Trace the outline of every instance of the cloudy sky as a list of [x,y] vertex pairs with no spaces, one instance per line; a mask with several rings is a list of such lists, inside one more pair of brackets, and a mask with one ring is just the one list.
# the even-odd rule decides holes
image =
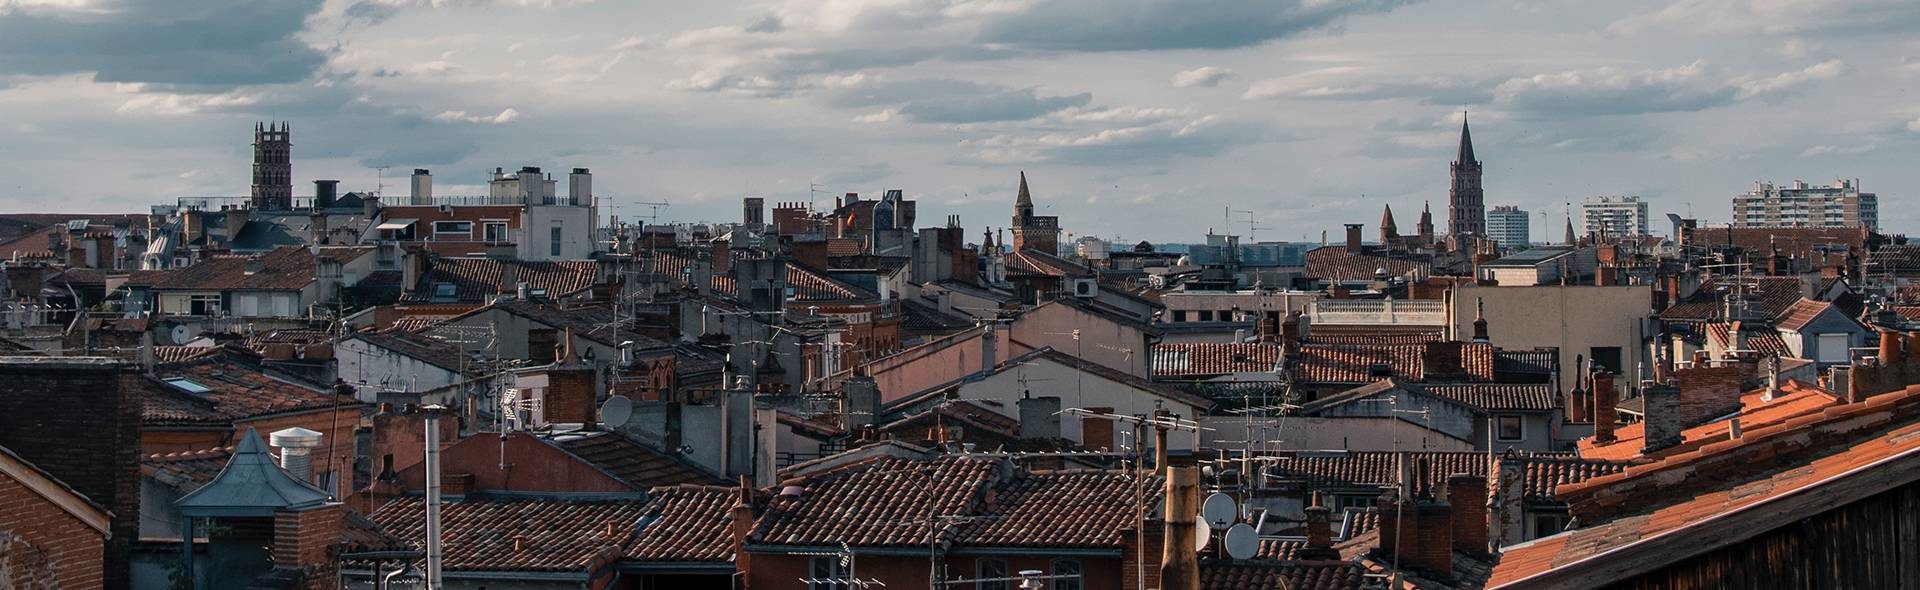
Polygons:
[[134,211],[184,195],[242,195],[248,186],[250,130],[257,119],[293,122],[298,193],[310,192],[309,178],[340,178],[348,190],[373,190],[380,166],[433,168],[440,193],[475,193],[493,166],[589,167],[617,216],[645,217],[640,201],[670,201],[663,218],[732,220],[742,194],[790,202],[899,187],[918,200],[925,224],[956,213],[972,231],[1005,225],[1018,171],[1027,171],[1040,207],[1078,235],[1196,242],[1209,229],[1245,234],[1250,209],[1259,239],[1314,240],[1343,221],[1374,224],[1389,203],[1407,228],[1425,200],[1443,225],[1447,173],[1463,108],[1469,109],[1490,205],[1516,204],[1559,221],[1565,202],[1600,194],[1641,194],[1655,210],[1727,220],[1730,196],[1761,180],[1857,178],[1881,195],[1885,228],[1906,232],[1920,213],[1902,205],[1920,185],[1920,35],[1920,4],[1909,0],[1502,0],[797,0],[743,3],[512,0],[0,0],[0,153],[10,173],[0,184],[0,211]]

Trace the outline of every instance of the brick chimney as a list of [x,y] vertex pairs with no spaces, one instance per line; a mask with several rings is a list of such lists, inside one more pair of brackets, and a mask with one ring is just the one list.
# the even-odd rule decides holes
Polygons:
[[1448,577],[1452,572],[1452,552],[1454,548],[1452,511],[1446,503],[1438,501],[1398,500],[1387,494],[1377,504],[1379,511],[1379,548],[1388,555],[1397,557],[1402,568],[1415,568]]
[[1657,385],[1643,390],[1644,414],[1643,426],[1644,430],[1643,453],[1652,453],[1679,443],[1684,426],[1680,414],[1680,403],[1681,389],[1672,385]]
[[725,239],[716,239],[711,242],[712,266],[713,272],[724,274],[731,273],[731,268],[730,241]]
[[1679,427],[1683,428],[1702,423],[1738,410],[1742,391],[1743,374],[1741,366],[1729,364],[1724,366],[1710,367],[1697,366],[1690,369],[1675,371],[1674,378],[1679,391],[1678,411]]
[[1299,551],[1298,558],[1302,560],[1339,560],[1340,554],[1333,547],[1330,517],[1331,510],[1321,504],[1321,496],[1316,492],[1313,496],[1312,505],[1304,509],[1306,524],[1306,546]]
[[736,569],[741,572],[751,572],[750,563],[751,553],[744,550],[744,546],[749,540],[755,525],[753,502],[754,491],[750,484],[748,475],[740,475],[736,500],[729,512],[730,525],[729,529]]
[[1490,536],[1487,549],[1496,550],[1503,546],[1520,543],[1524,540],[1524,503],[1526,464],[1516,452],[1508,451],[1500,456],[1493,465],[1492,497],[1489,501],[1491,511],[1487,528]]
[[1346,237],[1345,240],[1345,249],[1348,254],[1359,254],[1363,252],[1362,237],[1362,230],[1363,224],[1345,224]]
[[1897,361],[1903,354],[1903,340],[1899,332],[1888,330],[1879,330],[1879,338],[1880,336],[1877,359],[1883,366]]
[[592,366],[582,363],[573,352],[573,333],[569,330],[563,334],[559,357],[546,371],[548,382],[544,395],[543,415],[547,423],[576,423],[585,425],[588,430],[594,427],[596,409],[595,372]]
[[1594,438],[1596,443],[1609,443],[1616,440],[1615,432],[1618,410],[1618,391],[1614,385],[1614,375],[1609,371],[1596,371],[1592,374],[1593,386],[1592,396],[1594,403],[1594,414],[1592,418],[1594,426]]
[[330,548],[339,541],[344,527],[345,505],[340,503],[328,503],[302,510],[281,510],[274,513],[273,535],[271,557],[276,568],[307,571],[306,580],[332,580],[337,576],[338,563],[330,553]]
[[1488,515],[1488,481],[1484,475],[1457,473],[1449,476],[1447,483],[1447,500],[1451,507],[1453,544],[1455,550],[1476,554],[1487,553],[1490,530]]

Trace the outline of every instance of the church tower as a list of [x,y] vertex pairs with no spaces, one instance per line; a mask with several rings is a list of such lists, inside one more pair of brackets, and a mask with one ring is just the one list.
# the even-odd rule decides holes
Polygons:
[[1482,185],[1482,163],[1475,158],[1468,125],[1463,113],[1463,121],[1456,160],[1451,165],[1451,181],[1449,212],[1449,236],[1485,235],[1484,196]]
[[285,123],[257,123],[255,133],[251,201],[251,208],[257,210],[292,210],[292,190],[290,126]]
[[1020,177],[1017,197],[1012,218],[1011,228],[1013,233],[1012,251],[1038,250],[1048,254],[1058,254],[1058,241],[1059,231],[1058,218],[1054,216],[1034,216],[1034,205],[1023,170]]

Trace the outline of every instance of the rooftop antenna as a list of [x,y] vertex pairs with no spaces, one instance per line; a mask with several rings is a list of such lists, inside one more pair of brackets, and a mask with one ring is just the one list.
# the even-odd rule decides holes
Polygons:
[[378,197],[384,196],[384,172],[393,166],[387,164],[373,166],[377,169],[377,182],[374,194]]

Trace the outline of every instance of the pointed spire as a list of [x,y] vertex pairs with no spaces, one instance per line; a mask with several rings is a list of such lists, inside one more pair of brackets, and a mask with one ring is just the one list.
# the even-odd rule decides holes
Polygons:
[[1476,162],[1470,136],[1470,132],[1465,111],[1463,109],[1463,117],[1462,126],[1457,157],[1456,162],[1463,166],[1473,165]]
[[1392,213],[1390,203],[1384,206],[1381,228],[1386,229],[1397,230],[1397,224]]
[[1032,207],[1032,198],[1029,190],[1028,183],[1023,171],[1021,171],[1019,177],[1019,184],[1016,205]]
[[1576,235],[1569,215],[1566,219],[1564,243],[1571,245],[1576,244]]

